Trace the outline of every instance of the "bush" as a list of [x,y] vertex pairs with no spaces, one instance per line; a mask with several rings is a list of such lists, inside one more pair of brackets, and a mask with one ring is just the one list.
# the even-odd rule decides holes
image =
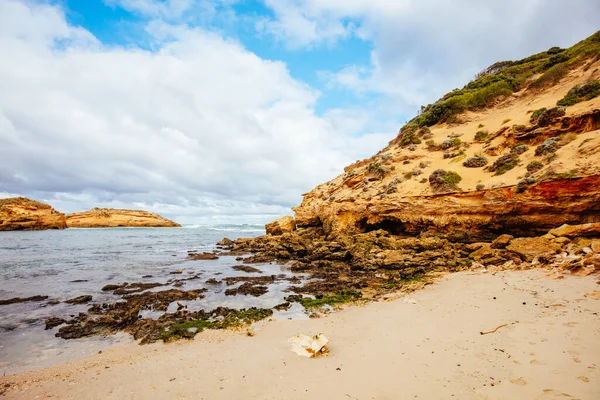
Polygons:
[[538,109],[533,111],[531,116],[530,117],[530,122],[533,123],[537,122],[537,120],[540,116],[541,114],[547,110],[544,106],[543,108]]
[[535,160],[528,164],[526,168],[528,172],[533,173],[537,172],[538,171],[543,168],[543,163],[539,161]]
[[531,85],[532,88],[541,88],[548,87],[554,85],[560,81],[563,77],[567,75],[569,68],[563,63],[558,64],[554,66],[547,70],[544,74],[534,81]]
[[510,153],[518,155],[525,153],[529,148],[527,145],[523,144],[518,144],[514,146],[513,146]]
[[564,51],[564,49],[559,48],[561,47],[553,46],[555,47],[551,47],[548,51],[547,49],[547,54],[551,54],[551,55],[560,53]]
[[479,184],[477,184],[476,189],[476,190],[481,191],[485,189],[485,185],[481,183]]
[[516,193],[520,193],[526,190],[528,186],[536,183],[535,179],[530,177],[526,177],[526,178],[519,180],[516,186]]
[[568,61],[570,58],[568,55],[561,52],[558,52],[560,53],[554,55],[547,60],[543,67],[545,69],[551,68],[552,67],[558,64]]
[[442,141],[441,148],[445,150],[454,147],[458,147],[462,143],[460,139],[456,137],[452,138],[445,139],[443,143]]
[[458,190],[458,183],[462,180],[461,176],[457,173],[453,171],[446,171],[442,169],[436,169],[429,177],[429,181],[430,185],[435,192],[446,191],[451,191]]
[[388,172],[387,168],[384,167],[377,162],[371,162],[368,167],[367,169],[369,173],[377,175],[380,179]]
[[554,122],[555,119],[564,116],[566,112],[564,106],[559,106],[549,109],[543,108],[535,111],[530,119],[531,122],[536,124],[540,126],[546,126]]
[[431,151],[435,151],[440,149],[439,145],[436,144],[434,140],[427,140],[426,143],[427,149]]
[[512,126],[512,129],[516,132],[523,132],[528,128],[524,125],[518,125],[516,124]]
[[593,80],[585,84],[578,85],[570,89],[568,93],[560,100],[557,103],[558,106],[571,106],[579,102],[583,101],[590,100],[600,95],[600,80]]
[[501,175],[517,166],[520,160],[519,161],[518,155],[513,153],[509,153],[502,156],[497,159],[492,165],[489,169],[497,175]]
[[463,166],[470,168],[477,168],[482,167],[488,164],[488,161],[486,157],[482,156],[475,156],[467,159],[463,162]]
[[489,135],[488,131],[487,131],[479,130],[481,131],[477,131],[475,135],[475,141],[476,141],[480,142],[485,140]]
[[559,142],[558,138],[554,137],[555,138],[550,138],[546,140],[540,145],[536,148],[535,155],[538,156],[544,155],[556,152],[558,150],[559,146]]
[[400,139],[400,146],[404,147],[413,144],[421,144],[422,142],[420,138],[416,135],[414,131],[408,131],[403,133],[402,132]]

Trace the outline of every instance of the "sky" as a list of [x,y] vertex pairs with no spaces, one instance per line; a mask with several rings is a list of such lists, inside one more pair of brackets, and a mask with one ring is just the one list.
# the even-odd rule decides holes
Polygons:
[[423,106],[471,80],[477,72],[499,60],[519,59],[554,46],[568,47],[600,29],[600,1],[591,0],[505,0],[71,0],[0,0],[0,198],[20,195],[43,201],[66,213],[101,207],[144,209],[158,213],[184,224],[263,223],[293,212],[289,209],[301,202],[302,194],[343,172],[343,166],[376,153],[395,137],[400,127]]

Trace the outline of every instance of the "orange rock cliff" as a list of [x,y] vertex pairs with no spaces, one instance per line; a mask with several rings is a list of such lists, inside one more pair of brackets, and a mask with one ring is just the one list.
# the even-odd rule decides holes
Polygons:
[[68,214],[66,218],[67,226],[71,228],[99,228],[122,227],[180,227],[181,225],[165,218],[157,214],[139,210],[112,209],[110,208],[95,208],[88,211],[77,213]]
[[[577,224],[600,221],[600,31],[569,49],[554,48],[522,60],[496,63],[463,88],[454,90],[435,103],[423,108],[421,113],[402,128],[388,146],[370,158],[353,163],[344,169],[344,173],[306,193],[301,204],[295,208],[294,228],[322,227],[329,234],[353,234],[382,229],[393,234],[415,235],[425,232],[441,234],[463,241],[490,240],[502,233],[527,236],[541,234],[564,223]],[[280,232],[279,224],[267,224],[267,233]],[[290,232],[292,225],[288,219],[284,224]]]
[[15,230],[34,230],[57,229],[63,229],[67,227],[65,215],[57,211],[49,205],[22,197],[0,199],[0,231]]

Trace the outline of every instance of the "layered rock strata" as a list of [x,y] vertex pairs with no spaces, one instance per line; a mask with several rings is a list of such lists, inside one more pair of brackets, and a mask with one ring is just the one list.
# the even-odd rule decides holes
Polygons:
[[0,199],[0,231],[21,230],[35,230],[58,229],[63,229],[67,228],[65,215],[57,211],[49,205],[23,197],[18,197],[14,198]]
[[126,227],[180,227],[180,225],[157,214],[139,210],[112,209],[110,208],[95,208],[91,210],[79,213],[67,214],[66,221],[69,228],[103,228]]

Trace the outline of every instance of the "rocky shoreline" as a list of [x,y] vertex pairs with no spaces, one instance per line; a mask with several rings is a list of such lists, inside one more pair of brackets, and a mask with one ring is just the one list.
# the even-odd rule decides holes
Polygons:
[[[179,277],[183,271],[174,271],[175,277],[166,282],[140,282],[105,285],[102,290],[118,296],[118,301],[91,305],[87,310],[69,318],[51,317],[46,320],[46,329],[57,329],[55,336],[68,339],[127,332],[142,344],[192,338],[205,329],[243,328],[254,322],[272,316],[274,311],[288,310],[294,303],[301,305],[309,316],[316,317],[346,303],[384,300],[422,288],[443,274],[465,270],[518,270],[547,267],[557,278],[566,274],[587,275],[600,271],[600,223],[560,226],[541,236],[519,237],[503,234],[488,242],[458,242],[426,233],[413,237],[394,235],[384,229],[353,235],[328,235],[322,227],[299,228],[289,224],[284,227],[275,222],[269,234],[252,239],[222,240],[218,245],[219,251],[201,254],[205,263],[220,257],[234,257],[243,264],[232,266],[233,270],[256,274],[262,271],[249,265],[259,263],[279,263],[296,275],[237,276],[206,280],[205,287],[192,290],[178,289],[185,281],[202,279],[200,274]],[[220,307],[210,310],[188,310],[186,301],[203,299],[211,285],[224,285],[226,296],[262,296],[270,291],[270,285],[283,282],[289,285],[285,292],[289,292],[282,303],[270,308],[237,309]],[[69,300],[77,303],[91,302],[91,295]],[[161,312],[158,318],[143,317],[143,312]],[[27,301],[31,299],[11,299],[7,301]],[[172,286],[161,291],[160,286]]]

